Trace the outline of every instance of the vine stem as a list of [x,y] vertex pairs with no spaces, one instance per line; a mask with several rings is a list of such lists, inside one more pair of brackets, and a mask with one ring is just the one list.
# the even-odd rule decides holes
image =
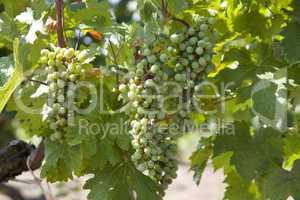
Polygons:
[[166,4],[165,0],[161,0],[162,10],[163,16],[166,18],[168,18],[172,20],[180,23],[184,25],[188,28],[190,27],[189,23],[182,19],[176,17],[169,12],[167,6],[168,8],[167,2]]
[[56,9],[57,25],[57,31],[58,43],[58,47],[63,47],[64,45],[63,27],[63,0],[56,0]]

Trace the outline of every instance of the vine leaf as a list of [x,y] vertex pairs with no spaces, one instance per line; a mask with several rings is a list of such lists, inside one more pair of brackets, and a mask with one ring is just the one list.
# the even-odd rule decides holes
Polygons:
[[289,197],[291,196],[295,199],[299,199],[300,197],[300,187],[299,189],[300,181],[299,183],[300,177],[300,173],[299,175],[300,167],[300,162],[299,160],[295,162],[294,168],[290,171],[285,170],[281,168],[273,168],[266,174],[266,178],[262,180],[259,184],[261,188],[263,200],[264,199],[281,200],[285,200]]
[[194,171],[194,179],[199,186],[201,179],[203,172],[205,169],[207,165],[207,163],[212,153],[212,148],[209,139],[204,139],[199,143],[201,144],[198,150],[194,152],[190,159],[192,163],[191,169]]
[[159,187],[154,184],[149,178],[145,176],[140,172],[136,170],[132,163],[126,162],[114,167],[108,166],[104,170],[95,173],[95,177],[89,180],[86,184],[84,188],[91,190],[88,198],[91,200],[111,200],[120,199],[129,200],[134,199],[133,195],[136,194],[138,200],[161,200],[158,194],[160,191]]
[[244,180],[239,174],[234,171],[230,172],[232,173],[227,174],[225,181],[228,186],[226,187],[225,198],[223,199],[238,200],[255,200],[255,186],[251,185],[251,182],[249,181]]
[[14,44],[14,59],[15,69],[11,77],[10,78],[0,90],[0,94],[1,98],[0,103],[0,112],[2,112],[6,104],[17,87],[21,84],[24,79],[23,72],[23,66],[21,62],[19,57],[20,55],[20,44],[19,39],[15,39]]
[[68,180],[73,178],[73,172],[77,170],[80,166],[80,154],[78,148],[75,146],[70,146],[66,144],[64,145],[53,142],[47,140],[45,143],[45,160],[46,162],[42,169],[41,173],[42,177],[46,177],[49,182],[64,181],[68,181]]
[[286,56],[287,59],[292,63],[294,63],[299,62],[300,58],[300,56],[298,52],[300,51],[300,28],[298,23],[290,23],[282,33],[282,34],[284,37],[283,42],[282,40],[282,45],[284,49]]
[[235,122],[235,135],[224,134],[217,136],[214,142],[214,147],[213,149],[214,153],[213,158],[228,152],[232,152],[233,154],[231,158],[230,164],[234,166],[243,179],[250,181],[260,174],[259,173],[263,172],[268,169],[277,166],[281,166],[283,163],[282,155],[283,157],[283,143],[282,138],[280,133],[275,130],[271,128],[263,128],[256,132],[253,137],[250,133],[249,125],[244,122]]

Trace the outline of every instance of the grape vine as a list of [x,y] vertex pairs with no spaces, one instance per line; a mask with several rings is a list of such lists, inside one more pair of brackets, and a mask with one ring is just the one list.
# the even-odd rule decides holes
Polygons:
[[[208,162],[216,170],[222,169],[227,187],[224,200],[286,200],[289,196],[299,200],[299,159],[300,155],[299,116],[300,105],[299,88],[300,39],[299,0],[274,1],[264,0],[214,0],[208,1],[186,0],[143,0],[114,2],[94,0],[70,1],[2,0],[0,4],[0,66],[4,66],[5,70],[0,70],[0,111],[13,117],[17,130],[28,138],[38,138],[40,144],[37,149],[39,160],[37,167],[41,165],[41,177],[50,182],[68,181],[89,174],[94,174],[86,182],[84,188],[90,191],[87,199],[96,200],[134,199],[139,200],[162,200],[168,192],[169,185],[176,179],[180,164],[178,160],[178,139],[184,138],[185,133],[191,133],[194,140],[201,138],[197,147],[190,159],[195,180],[198,185]],[[35,159],[22,157],[21,160],[35,161]],[[23,171],[26,166],[12,170]],[[93,87],[80,87],[86,83]]]

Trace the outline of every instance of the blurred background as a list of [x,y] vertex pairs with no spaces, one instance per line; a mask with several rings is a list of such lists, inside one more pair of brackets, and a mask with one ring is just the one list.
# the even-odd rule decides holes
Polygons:
[[[209,164],[204,173],[200,185],[196,186],[193,180],[193,175],[189,168],[189,157],[196,148],[199,140],[200,136],[196,134],[189,134],[180,139],[179,144],[180,150],[178,156],[180,163],[178,177],[171,186],[167,192],[165,200],[181,200],[185,198],[189,200],[219,200],[223,199],[224,188],[226,187],[223,183],[224,177],[222,171],[214,172],[212,166]],[[82,186],[87,177],[80,178],[69,183],[63,183],[50,185],[50,189],[46,183],[38,184],[32,182],[33,178],[31,173],[27,173],[17,177],[16,181],[10,181],[7,185],[0,184],[0,200],[40,200],[45,199],[43,196],[42,188],[47,192],[51,191],[51,195],[55,196],[55,200],[86,200],[87,191],[82,191]],[[141,20],[137,12],[137,4],[136,0],[109,0],[112,7],[112,12],[115,18],[119,23],[124,22],[137,21]],[[13,119],[13,114],[0,113],[0,147],[11,141],[15,136],[11,128],[11,119]],[[13,66],[8,65],[8,68],[0,68],[0,76],[2,76],[1,80],[5,80],[5,76],[9,76]],[[0,52],[1,55],[6,53],[4,52]],[[0,86],[4,83],[0,82]],[[38,172],[36,172],[38,177]]]

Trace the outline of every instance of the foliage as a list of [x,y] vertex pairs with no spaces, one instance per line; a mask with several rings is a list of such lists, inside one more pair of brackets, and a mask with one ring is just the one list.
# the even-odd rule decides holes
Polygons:
[[[224,182],[228,185],[224,199],[233,200],[285,200],[290,196],[296,199],[300,199],[299,180],[300,136],[298,131],[300,107],[299,84],[300,14],[299,0],[278,1],[274,0],[172,0],[167,1],[153,0],[138,0],[138,8],[142,21],[124,24],[114,18],[109,11],[109,4],[104,0],[65,1],[65,25],[64,30],[67,46],[81,51],[88,50],[93,68],[84,73],[85,81],[96,86],[97,99],[95,109],[87,114],[77,113],[74,117],[74,126],[69,127],[63,140],[49,140],[52,132],[44,118],[46,113],[41,110],[46,103],[48,87],[42,84],[47,82],[40,60],[40,50],[46,48],[51,49],[57,41],[56,34],[48,22],[55,19],[55,10],[54,1],[42,0],[1,0],[0,27],[0,97],[0,111],[16,111],[16,118],[28,136],[40,136],[44,140],[46,148],[45,164],[42,169],[42,176],[51,182],[71,180],[75,176],[94,174],[84,187],[90,190],[89,199],[96,200],[134,199],[151,200],[161,199],[164,188],[139,170],[131,159],[134,152],[131,143],[132,138],[130,127],[132,116],[125,112],[128,107],[119,98],[119,85],[125,84],[141,58],[138,52],[147,45],[154,45],[154,52],[166,51],[164,42],[169,43],[167,38],[160,44],[155,44],[155,40],[185,30],[187,25],[192,27],[196,15],[211,17],[215,20],[214,28],[218,34],[212,59],[214,68],[202,81],[207,81],[220,88],[217,92],[205,87],[201,92],[205,95],[220,94],[212,98],[205,98],[201,104],[202,112],[192,111],[187,114],[197,126],[208,124],[210,135],[202,138],[197,149],[191,157],[191,168],[195,173],[195,183],[200,183],[202,174],[209,160],[212,160],[215,170],[223,169],[226,176]],[[91,94],[84,89],[78,91],[77,106],[83,109],[92,103]],[[99,130],[95,135],[90,128],[84,135],[79,124],[84,122]],[[28,113],[14,100],[21,100],[28,109],[36,108],[38,112]],[[116,133],[112,124],[124,127]],[[163,125],[170,123],[171,117],[163,120]],[[7,73],[7,68],[12,65],[13,73]],[[175,68],[175,64],[169,62],[170,68]],[[173,75],[167,69],[164,73]]]

